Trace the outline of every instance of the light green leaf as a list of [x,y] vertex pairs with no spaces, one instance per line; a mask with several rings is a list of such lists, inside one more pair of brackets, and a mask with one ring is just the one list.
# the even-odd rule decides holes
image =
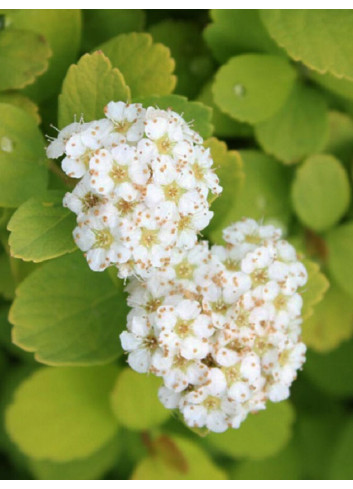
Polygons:
[[108,443],[88,457],[66,462],[54,462],[46,460],[29,460],[29,466],[36,479],[45,480],[88,480],[101,479],[110,468],[114,466],[121,451],[122,445],[119,435],[108,442]]
[[[239,152],[243,165],[243,170],[245,174],[244,184],[239,188],[239,192],[232,197],[226,223],[219,214],[215,214],[211,224],[212,228],[211,239],[218,243],[222,234],[222,229],[225,224],[229,224],[245,217],[249,217],[260,221],[271,222],[284,228],[288,223],[291,215],[291,209],[289,197],[289,169],[285,167],[273,158],[255,150],[244,150]],[[219,201],[221,206],[222,194],[215,202]],[[222,219],[218,225],[218,218]]]
[[44,100],[57,93],[60,89],[64,76],[69,65],[75,61],[80,47],[81,29],[81,13],[79,9],[16,9],[18,10],[5,11],[5,22],[8,29],[23,29],[37,33],[46,39],[52,51],[52,55],[49,61],[49,67],[47,71],[35,81],[35,83],[25,89],[26,94],[38,101]]
[[[131,479],[138,480],[224,480],[227,478],[225,473],[213,463],[212,459],[198,446],[189,440],[178,436],[163,437],[163,444],[157,449],[155,454],[144,459],[137,465],[132,475]],[[161,438],[154,443],[161,443]],[[155,448],[152,443],[152,449]]]
[[323,148],[326,139],[328,126],[328,114],[325,100],[317,90],[307,87],[303,85],[297,84],[294,88],[286,102],[283,106],[274,116],[267,120],[256,125],[255,130],[256,137],[263,149],[268,153],[273,155],[285,163],[294,163],[313,153],[317,152]]
[[48,59],[51,54],[49,46],[44,37],[33,32],[22,30],[13,30],[8,29],[0,31],[0,63],[1,69],[0,90],[18,89],[22,88],[31,83],[33,83],[37,76],[43,73],[48,68]]
[[353,120],[347,114],[335,111],[330,111],[329,116],[329,128],[328,137],[324,151],[325,153],[332,154],[345,164],[350,165],[353,153]]
[[309,157],[298,169],[293,183],[291,192],[293,205],[297,215],[304,225],[316,231],[324,231],[330,228],[340,220],[346,212],[348,208],[350,200],[350,185],[348,177],[342,164],[334,156],[321,154]]
[[337,283],[345,292],[352,296],[353,292],[353,222],[350,221],[338,227],[334,228],[327,233],[325,237],[328,253],[328,267],[330,272]]
[[92,455],[112,439],[117,432],[117,423],[110,409],[109,402],[109,395],[118,371],[117,367],[111,365],[102,367],[92,367],[83,369],[71,368],[40,368],[17,388],[13,401],[6,410],[5,419],[6,429],[11,439],[20,449],[24,453],[34,459],[43,459],[59,462],[67,462]]
[[301,61],[309,67],[321,73],[329,72],[339,77],[353,78],[353,69],[352,65],[353,49],[352,31],[353,27],[353,10],[335,10],[323,9],[314,11],[302,9],[285,9],[261,10],[261,17],[271,36],[295,61]]
[[332,460],[330,466],[330,479],[335,480],[353,480],[353,466],[351,462],[353,449],[353,417],[351,416],[340,433],[337,443],[331,448],[332,452]]
[[25,350],[35,352],[35,357],[38,361],[51,365],[90,365],[106,363],[117,357],[121,351],[119,333],[125,326],[127,310],[126,301],[121,280],[115,288],[107,273],[92,273],[81,253],[77,253],[64,256],[43,265],[26,279],[15,292],[17,296],[10,311],[10,321],[14,324],[13,342]]
[[273,52],[277,54],[280,50],[276,44],[271,38],[264,27],[256,9],[213,9],[211,12],[211,18],[213,22],[207,26],[204,32],[204,36],[215,57],[220,63],[224,63],[229,58],[237,54],[252,52]]
[[195,97],[205,80],[210,77],[213,71],[213,63],[208,50],[202,39],[200,27],[196,22],[167,19],[151,26],[149,30],[155,42],[159,42],[169,47],[176,64],[175,72],[177,76],[176,92],[185,95],[190,98]]
[[74,214],[62,206],[63,192],[53,190],[41,196],[31,198],[19,207],[12,217],[8,225],[8,230],[11,231],[9,242],[12,256],[27,261],[39,262],[60,256],[75,250],[76,246],[72,238],[72,232],[76,224],[75,218]]
[[243,122],[256,123],[266,120],[275,114],[285,103],[292,89],[296,76],[295,71],[286,59],[279,56],[260,54],[244,54],[232,58],[224,65],[217,72],[213,86],[214,101],[221,110],[232,117]]
[[269,403],[266,409],[255,414],[250,414],[240,427],[239,429],[230,429],[223,433],[219,434],[210,434],[205,440],[222,453],[233,458],[239,458],[260,459],[272,456],[279,452],[286,444],[290,439],[292,432],[292,426],[294,419],[294,410],[289,402],[285,401],[275,404]]
[[236,137],[243,138],[247,138],[252,137],[253,133],[252,127],[248,124],[237,121],[220,111],[218,107],[214,103],[212,91],[212,81],[209,81],[203,88],[197,100],[207,105],[213,109],[212,122],[214,126],[214,135],[221,138],[232,138]]
[[326,277],[323,273],[321,273],[319,265],[311,260],[306,259],[302,261],[306,268],[308,274],[308,278],[307,282],[300,291],[303,301],[302,315],[303,319],[307,319],[313,314],[314,306],[320,302],[323,298],[329,287],[329,282]]
[[248,460],[242,461],[233,466],[231,470],[231,480],[286,480],[301,479],[301,468],[298,451],[293,444],[291,444],[285,448],[274,456],[263,460]]
[[233,213],[234,205],[239,197],[239,193],[244,181],[243,163],[239,153],[233,150],[228,151],[226,144],[220,141],[215,138],[211,138],[204,143],[205,147],[210,148],[211,154],[216,172],[223,190],[219,197],[212,203],[212,209],[214,216],[207,230],[207,234],[211,235],[213,239],[221,238],[223,227],[230,224],[233,220]]
[[315,314],[305,321],[302,326],[302,334],[304,343],[315,350],[324,352],[336,348],[341,342],[350,338],[353,334],[353,307],[351,302],[351,298],[335,285],[331,285],[323,301],[315,307]]
[[204,138],[212,136],[213,126],[211,123],[212,113],[212,109],[200,102],[194,101],[188,101],[187,98],[179,95],[171,94],[172,95],[160,96],[138,97],[132,101],[142,103],[144,107],[153,106],[166,110],[169,107],[176,112],[183,115],[184,119],[188,122],[192,123],[192,128],[200,134]]
[[83,15],[84,19],[83,26],[83,51],[90,51],[99,44],[113,37],[123,33],[134,32],[139,32],[143,30],[145,19],[145,11],[138,9],[83,9]]
[[125,427],[134,430],[145,430],[157,426],[161,424],[170,417],[171,411],[166,409],[160,402],[158,398],[158,389],[161,384],[160,379],[152,375],[142,375],[129,369],[131,368],[125,368],[119,375],[114,387],[111,397],[112,409],[119,423]]
[[46,160],[44,148],[45,143],[42,135],[31,115],[15,106],[7,104],[0,103],[0,118],[1,122],[0,131],[0,206],[7,207],[16,207],[32,196],[42,192],[46,189],[47,181],[47,169],[45,165]]
[[75,117],[79,119],[82,115],[85,121],[90,121],[102,118],[105,105],[110,101],[116,101],[121,100],[126,102],[130,97],[130,89],[126,84],[123,76],[117,68],[113,68],[108,58],[102,53],[98,51],[92,54],[86,54],[82,56],[76,65],[72,65],[68,71],[63,84],[61,93],[59,97],[59,126],[62,127],[72,123]]
[[175,61],[171,58],[169,49],[160,43],[153,43],[152,35],[145,33],[130,33],[128,34],[122,34],[101,45],[99,48],[110,60],[113,66],[118,68],[121,72],[130,88],[133,97],[145,97],[153,95],[166,95],[172,92],[176,83],[176,77],[172,74],[175,66]]
[[313,352],[311,349],[307,353],[307,360],[304,366],[304,371],[308,378],[324,392],[332,396],[343,398],[351,397],[353,394],[353,365],[352,361],[353,351],[353,341],[352,339],[347,342],[342,343],[339,347],[325,354]]
[[6,92],[0,93],[0,103],[10,104],[20,108],[29,113],[33,117],[37,124],[41,123],[41,118],[39,114],[39,109],[37,105],[31,100],[19,92],[14,91],[12,92]]

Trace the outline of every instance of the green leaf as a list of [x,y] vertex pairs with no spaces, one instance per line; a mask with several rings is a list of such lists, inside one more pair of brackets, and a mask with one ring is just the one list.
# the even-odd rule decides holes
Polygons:
[[262,23],[257,10],[237,9],[230,10],[220,9],[214,9],[210,11],[212,23],[207,26],[204,32],[204,36],[215,57],[220,63],[224,63],[232,56],[243,53],[252,52],[273,52],[277,54],[280,50],[274,41],[271,39]]
[[333,452],[337,444],[337,439],[341,431],[344,426],[345,418],[343,409],[337,408],[337,404],[335,404],[336,409],[331,409],[327,412],[321,412],[317,410],[313,413],[300,413],[296,424],[295,443],[300,454],[303,473],[301,479],[325,479],[329,477],[328,470],[330,466]]
[[212,81],[209,81],[203,88],[197,100],[207,105],[213,109],[212,120],[214,127],[214,135],[221,138],[232,138],[236,137],[243,138],[247,138],[252,137],[253,132],[251,126],[245,123],[242,123],[233,119],[219,110],[219,108],[214,103],[212,91]]
[[54,462],[46,460],[29,460],[29,466],[36,479],[45,480],[89,480],[100,479],[116,462],[121,451],[121,441],[118,435],[97,451],[88,457],[67,462]]
[[206,441],[222,453],[233,458],[239,458],[260,459],[272,456],[279,452],[286,444],[290,439],[292,432],[292,426],[294,419],[294,410],[289,402],[286,401],[276,404],[269,403],[266,409],[254,414],[250,414],[240,427],[239,429],[230,429],[223,433],[219,434],[209,434]]
[[353,222],[350,221],[331,230],[326,234],[325,238],[328,251],[328,267],[330,272],[337,283],[345,292],[352,296],[353,294],[353,249],[352,245],[353,241]]
[[49,69],[42,75],[36,79],[35,83],[25,89],[26,94],[38,101],[44,100],[55,94],[59,91],[67,69],[71,63],[75,61],[80,47],[81,29],[81,13],[79,9],[19,9],[17,10],[5,11],[6,26],[10,29],[23,29],[35,32],[45,38],[51,49],[52,55],[49,61]]
[[33,117],[37,124],[41,123],[41,118],[39,114],[39,109],[37,105],[31,100],[19,92],[13,91],[15,92],[6,92],[0,93],[0,103],[3,103],[13,105],[22,109],[28,113]]
[[353,78],[353,67],[351,62],[353,55],[353,42],[351,34],[353,27],[353,10],[335,10],[323,9],[314,11],[301,9],[290,9],[282,10],[261,10],[261,17],[271,36],[295,61],[301,61],[310,68],[322,73],[328,72],[339,77]]
[[195,97],[206,79],[210,77],[213,71],[213,62],[201,36],[201,31],[199,25],[195,22],[178,20],[166,19],[157,24],[153,24],[149,30],[155,42],[159,42],[170,48],[171,54],[175,60],[176,64],[175,72],[177,76],[176,92],[185,95],[190,98]]
[[353,394],[353,366],[352,362],[353,350],[353,341],[352,339],[347,342],[342,343],[339,347],[325,354],[314,352],[310,350],[307,353],[307,360],[304,366],[304,371],[311,381],[319,387],[324,392],[332,396],[343,398],[351,397]]
[[353,334],[353,307],[351,302],[351,298],[335,285],[331,285],[323,301],[315,307],[315,314],[305,321],[302,326],[302,334],[304,343],[315,350],[324,352],[336,348],[341,342],[350,338]]
[[219,197],[212,203],[212,209],[214,216],[207,230],[207,234],[209,234],[214,238],[222,236],[222,229],[233,221],[233,214],[234,204],[239,196],[240,189],[244,183],[243,163],[239,153],[233,150],[229,151],[225,143],[220,141],[215,138],[211,138],[204,143],[205,147],[210,148],[211,154],[216,172],[223,190]]
[[319,265],[311,260],[306,259],[302,261],[306,268],[308,275],[308,282],[304,285],[300,291],[303,301],[302,316],[303,320],[309,318],[313,313],[314,306],[320,302],[323,298],[329,287],[329,282],[326,277],[323,273],[321,273]]
[[133,97],[145,97],[153,95],[166,95],[172,92],[175,87],[176,81],[176,77],[172,74],[175,66],[175,61],[171,58],[169,49],[160,43],[153,43],[152,35],[145,33],[131,33],[127,34],[122,34],[101,45],[99,48],[110,60],[113,66],[118,68],[121,72],[130,88]]
[[353,449],[353,417],[351,416],[340,433],[337,443],[331,448],[332,452],[332,460],[330,466],[330,479],[335,480],[353,480],[353,466],[351,462]]
[[143,30],[145,19],[145,14],[144,10],[134,9],[83,9],[83,15],[84,19],[83,26],[83,51],[90,51],[99,44],[119,34],[131,32],[138,32]]
[[119,375],[113,390],[111,398],[112,408],[115,415],[120,424],[127,428],[134,430],[145,430],[157,426],[161,424],[170,417],[171,411],[166,409],[160,402],[158,398],[158,389],[161,384],[160,379],[152,375],[142,375],[133,371],[129,368],[125,368]]
[[232,117],[243,122],[256,123],[266,120],[275,114],[285,103],[292,89],[296,76],[295,71],[286,59],[279,56],[260,54],[244,54],[232,58],[217,72],[213,86],[214,101],[221,110]]
[[0,63],[1,67],[0,90],[18,89],[22,88],[31,83],[33,83],[37,76],[43,73],[48,68],[48,59],[51,54],[49,46],[44,37],[33,32],[23,30],[7,29],[0,31]]
[[[243,150],[239,152],[243,165],[243,170],[245,174],[244,184],[239,189],[237,195],[232,195],[232,200],[226,204],[230,206],[227,216],[226,222],[220,214],[216,212],[211,224],[212,232],[209,234],[214,242],[220,242],[223,227],[244,217],[249,217],[260,221],[271,222],[279,226],[284,227],[288,224],[291,214],[291,209],[289,197],[289,169],[285,167],[273,158],[255,150]],[[218,200],[220,206],[224,196],[221,194],[219,198],[215,201],[215,206]],[[229,195],[231,195],[231,189],[229,189]]]
[[309,71],[308,76],[312,80],[321,86],[334,94],[347,99],[353,100],[353,81],[342,78],[338,78],[328,73],[324,74],[321,74],[313,71]]
[[13,335],[13,342],[25,350],[35,352],[35,357],[38,361],[51,365],[79,365],[83,366],[106,363],[116,358],[121,352],[119,333],[125,325],[127,310],[126,302],[121,281],[114,287],[109,275],[105,273],[92,273],[81,253],[76,253],[64,256],[43,265],[26,279],[15,292],[17,296],[10,311],[10,321],[14,324]]
[[212,109],[200,102],[194,101],[188,101],[187,98],[179,95],[171,94],[173,95],[160,96],[138,97],[132,101],[142,103],[145,107],[152,106],[156,106],[161,109],[165,110],[170,107],[176,112],[183,115],[184,119],[188,122],[192,123],[192,128],[200,134],[204,138],[212,136],[213,126],[211,123],[212,113]]
[[12,274],[10,259],[8,255],[4,252],[0,254],[0,293],[5,299],[10,300],[14,299],[15,285],[14,280]]
[[328,117],[327,108],[325,100],[317,90],[297,83],[286,102],[283,106],[274,116],[267,120],[256,125],[255,130],[256,137],[263,149],[268,153],[273,155],[285,163],[294,163],[299,161],[305,157],[322,149],[326,140],[328,125]]
[[346,114],[334,111],[330,111],[329,116],[329,128],[328,137],[324,151],[325,153],[332,154],[349,167],[353,153],[353,119]]
[[102,118],[105,105],[110,101],[115,100],[127,101],[130,97],[130,89],[126,84],[123,76],[117,68],[113,68],[108,58],[102,53],[98,51],[92,54],[86,54],[82,56],[76,65],[72,65],[68,71],[63,84],[61,93],[59,97],[59,126],[62,127],[72,123],[75,117],[79,119],[82,114],[85,121],[90,121]]
[[177,436],[168,437],[163,445],[164,451],[158,450],[156,454],[145,458],[137,465],[132,475],[131,479],[138,480],[224,480],[227,478],[225,473],[213,463],[212,459],[198,446],[188,439]]
[[293,183],[291,192],[293,205],[296,213],[303,224],[316,231],[324,231],[330,228],[340,220],[346,212],[348,208],[350,200],[350,185],[348,177],[342,164],[334,156],[321,154],[309,157],[298,169]]
[[7,104],[0,103],[0,118],[1,122],[0,131],[0,206],[7,207],[17,207],[33,195],[43,192],[46,188],[48,175],[45,163],[46,161],[44,147],[45,145],[43,137],[31,115],[15,106]]
[[301,468],[298,451],[292,443],[274,456],[263,460],[246,460],[236,464],[232,470],[231,468],[231,480],[286,480],[301,479]]
[[65,462],[90,456],[101,448],[113,438],[117,430],[117,423],[110,409],[109,402],[109,394],[112,388],[117,372],[117,367],[111,365],[102,367],[92,367],[83,369],[71,368],[41,368],[28,378],[17,388],[13,401],[6,410],[5,419],[6,429],[11,439],[20,449],[24,453],[34,459],[45,459],[58,462]]
[[40,262],[46,260],[57,257],[75,250],[76,246],[72,238],[72,232],[76,224],[75,217],[72,212],[62,206],[63,192],[52,190],[41,196],[31,198],[19,207],[12,217],[8,225],[8,230],[11,231],[9,242],[12,256],[28,261]]

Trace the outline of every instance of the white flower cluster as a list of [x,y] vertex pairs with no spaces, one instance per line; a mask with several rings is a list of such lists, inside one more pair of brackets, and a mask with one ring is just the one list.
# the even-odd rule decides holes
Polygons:
[[213,246],[210,250],[207,241],[199,242],[189,251],[177,249],[172,251],[170,264],[157,270],[144,282],[133,278],[127,286],[130,309],[127,328],[120,336],[123,348],[128,352],[128,364],[138,372],[150,372],[162,378],[164,383],[159,392],[159,398],[167,408],[180,410],[187,424],[192,427],[207,427],[210,431],[223,432],[229,427],[237,428],[249,413],[264,409],[267,400],[278,402],[288,397],[290,387],[305,359],[306,346],[300,341],[302,299],[297,290],[307,282],[307,269],[298,261],[294,248],[281,238],[281,231],[271,226],[261,226],[251,219],[246,219],[223,230],[226,246]]
[[111,265],[117,266],[121,279],[133,275],[144,278],[155,268],[168,266],[172,249],[190,250],[197,241],[197,234],[207,226],[214,213],[209,210],[208,193],[218,194],[222,191],[217,177],[211,168],[213,163],[209,150],[203,147],[201,137],[193,131],[181,116],[169,109],[165,111],[151,107],[144,109],[141,104],[126,104],[122,102],[109,102],[105,109],[105,118],[88,123],[76,122],[64,128],[47,148],[48,158],[57,158],[63,155],[62,168],[69,177],[81,179],[74,190],[65,196],[64,205],[77,214],[77,226],[73,233],[76,244],[83,251],[92,270],[101,271]]
[[120,102],[110,102],[105,109],[106,118],[88,123],[74,123],[63,129],[46,150],[50,158],[64,157],[61,167],[69,176],[80,180],[72,192],[65,195],[64,205],[77,214],[77,226],[73,233],[77,245],[85,254],[91,270],[101,271],[111,265],[116,266],[121,278],[132,278],[127,286],[128,302],[131,309],[127,319],[127,329],[120,336],[123,348],[128,354],[128,363],[137,372],[153,374],[164,379],[158,397],[167,408],[179,409],[189,427],[204,427],[220,433],[230,427],[237,428],[248,414],[265,408],[267,400],[278,402],[288,397],[290,387],[305,359],[305,345],[300,341],[302,297],[297,290],[307,282],[306,268],[298,261],[294,248],[281,238],[281,231],[271,226],[263,226],[250,219],[245,219],[225,229],[223,235],[226,245],[209,247],[206,241],[197,242],[197,234],[207,226],[213,214],[209,209],[209,194],[219,194],[222,190],[212,167],[213,162],[209,151],[203,147],[202,140],[176,112]]

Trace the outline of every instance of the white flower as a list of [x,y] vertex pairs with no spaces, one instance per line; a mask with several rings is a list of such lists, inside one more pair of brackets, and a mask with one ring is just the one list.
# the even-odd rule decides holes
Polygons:
[[[209,193],[219,194],[221,190],[216,176],[213,172],[210,152],[202,147],[202,139],[190,127],[183,117],[169,109],[162,110],[151,107],[144,109],[141,104],[127,104],[123,102],[109,102],[105,108],[105,118],[96,121],[75,123],[62,130],[57,139],[51,142],[48,148],[48,155],[55,158],[63,155],[62,168],[70,177],[81,179],[76,190],[65,196],[64,205],[76,213],[79,226],[86,226],[81,238],[76,240],[92,262],[98,261],[91,259],[90,244],[97,225],[92,216],[106,218],[105,227],[115,239],[109,259],[100,251],[101,258],[107,264],[117,266],[119,277],[124,278],[134,275],[146,278],[154,269],[165,267],[170,262],[172,250],[190,249],[196,244],[198,235],[209,223],[213,215],[209,208]],[[88,227],[93,226],[90,233]]]

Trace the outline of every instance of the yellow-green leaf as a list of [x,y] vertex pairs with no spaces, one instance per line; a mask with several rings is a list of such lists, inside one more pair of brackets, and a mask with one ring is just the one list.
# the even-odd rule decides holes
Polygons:
[[[177,436],[171,436],[169,445],[164,444],[164,449],[171,452],[171,457],[159,452],[146,458],[139,462],[134,471],[131,478],[135,480],[223,480],[227,478],[223,470],[220,469],[201,448],[188,439]],[[182,461],[182,463],[176,463],[177,460]]]
[[226,144],[220,141],[215,138],[211,138],[205,142],[205,147],[210,148],[212,158],[214,162],[214,167],[221,184],[223,190],[219,197],[212,203],[212,210],[215,215],[206,231],[216,241],[220,239],[222,235],[222,229],[227,225],[231,224],[233,220],[233,210],[236,202],[239,197],[239,193],[244,181],[243,163],[239,153],[234,150],[229,151]]
[[293,183],[291,192],[293,205],[297,215],[304,225],[316,231],[324,231],[330,228],[340,220],[346,212],[349,206],[351,190],[348,176],[342,164],[334,156],[321,154],[309,157],[297,171]]
[[271,117],[284,105],[292,89],[296,76],[296,72],[286,59],[278,56],[263,54],[244,54],[232,58],[224,65],[217,72],[213,86],[214,101],[223,112],[240,121],[252,123],[258,123]]
[[46,188],[48,175],[44,148],[45,144],[43,137],[32,116],[23,110],[13,105],[0,103],[0,118],[1,122],[0,129],[0,206],[9,207],[16,207],[32,196],[43,192]]
[[353,50],[353,40],[351,35],[353,28],[353,10],[325,9],[319,9],[314,11],[305,9],[272,9],[261,11],[261,17],[271,36],[295,61],[301,61],[309,67],[321,73],[329,72],[339,77],[353,78],[353,68],[352,64]]
[[81,253],[77,252],[51,261],[43,265],[24,280],[16,291],[16,297],[10,312],[10,320],[13,325],[13,342],[25,350],[35,352],[35,356],[38,361],[51,365],[92,365],[106,363],[116,358],[121,352],[119,334],[125,326],[127,310],[126,299],[123,293],[123,285],[120,280],[115,288],[107,273],[92,273]]
[[329,287],[329,282],[325,275],[320,271],[320,266],[313,261],[306,259],[302,261],[306,268],[308,274],[308,278],[307,282],[300,291],[303,301],[302,315],[303,319],[307,319],[313,314],[314,306],[320,302],[323,298]]
[[326,140],[328,125],[328,115],[326,103],[320,92],[312,88],[297,84],[294,88],[286,102],[282,107],[274,116],[267,120],[256,125],[255,132],[257,139],[264,150],[268,153],[273,155],[285,163],[296,163],[305,157],[322,149]]
[[353,222],[351,221],[330,230],[326,235],[325,239],[328,250],[328,267],[330,272],[337,283],[345,292],[352,296],[353,292]]
[[44,72],[48,66],[48,59],[51,53],[48,43],[44,37],[33,32],[23,30],[5,29],[0,32],[0,63],[1,69],[0,90],[19,89],[35,81],[36,77]]
[[49,66],[46,72],[36,79],[35,83],[25,88],[25,92],[30,98],[34,98],[37,101],[42,101],[54,95],[59,91],[67,69],[71,63],[75,61],[80,48],[81,32],[81,11],[78,9],[18,9],[5,11],[5,23],[8,29],[23,29],[34,32],[45,38],[50,47],[52,54],[49,60]]
[[284,401],[276,404],[268,403],[266,409],[255,414],[250,414],[240,427],[239,429],[230,429],[223,433],[219,434],[211,434],[207,436],[206,441],[208,442],[220,452],[233,458],[239,458],[260,459],[272,456],[279,452],[286,444],[290,439],[292,432],[292,426],[294,419],[294,410],[289,402]]
[[115,384],[111,397],[112,409],[119,423],[127,428],[134,430],[145,430],[157,426],[161,424],[170,417],[171,411],[166,409],[160,402],[158,398],[158,389],[161,384],[160,379],[152,375],[143,375],[133,371],[129,368],[125,368],[119,375]]
[[65,462],[92,455],[114,437],[117,430],[117,423],[110,409],[109,402],[109,394],[112,388],[118,369],[113,365],[102,367],[94,367],[82,369],[72,368],[41,368],[20,384],[15,393],[13,401],[7,409],[5,417],[6,429],[11,439],[20,449],[24,453],[34,459],[45,459],[58,462]]
[[75,250],[76,246],[72,238],[72,232],[76,224],[75,218],[74,214],[62,206],[63,192],[52,190],[41,196],[31,198],[19,207],[12,217],[8,225],[8,229],[11,233],[9,239],[9,244],[12,256],[27,261],[39,262],[60,256]]
[[158,43],[153,43],[152,35],[145,33],[130,33],[128,34],[122,34],[102,44],[99,48],[110,60],[113,66],[118,68],[121,72],[130,88],[133,97],[138,97],[156,95],[166,95],[172,92],[175,87],[176,81],[176,77],[172,74],[176,64],[170,54],[170,50],[162,44]]
[[334,284],[331,285],[323,300],[315,308],[315,313],[309,318],[305,320],[302,326],[302,335],[304,343],[315,350],[324,352],[336,348],[341,342],[350,338],[353,334],[353,307],[350,297]]
[[128,101],[130,97],[130,89],[126,84],[123,76],[117,68],[113,68],[111,63],[107,57],[102,53],[98,51],[92,54],[86,54],[82,56],[76,65],[72,65],[68,71],[63,84],[61,93],[59,97],[59,126],[63,127],[73,122],[76,116],[77,121],[82,116],[86,122],[102,118],[104,114],[104,107],[110,101]]

